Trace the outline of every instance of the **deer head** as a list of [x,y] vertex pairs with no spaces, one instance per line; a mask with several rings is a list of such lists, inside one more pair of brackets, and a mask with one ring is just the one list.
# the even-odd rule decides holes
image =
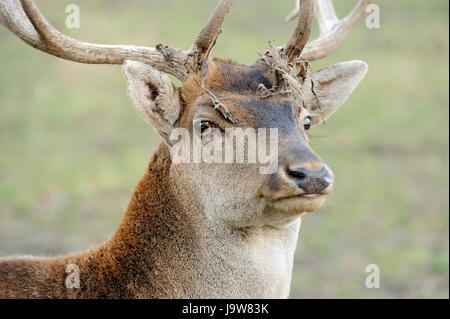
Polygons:
[[[309,62],[327,56],[340,46],[353,25],[360,19],[369,0],[361,0],[353,11],[342,20],[337,19],[331,0],[303,0],[291,17],[299,15],[297,26],[289,42],[280,48],[270,44],[268,51],[250,65],[243,65],[219,59],[210,59],[210,53],[221,30],[221,26],[232,4],[232,0],[221,0],[189,50],[179,50],[160,44],[154,48],[122,45],[104,45],[81,42],[65,36],[51,26],[31,0],[2,0],[0,7],[0,22],[32,47],[64,59],[85,63],[122,64],[128,87],[128,92],[137,111],[162,137],[165,147],[172,147],[176,142],[170,137],[175,128],[185,128],[193,139],[196,133],[205,145],[213,134],[226,135],[226,128],[278,128],[278,143],[277,168],[270,174],[260,174],[257,165],[246,163],[187,163],[173,164],[170,169],[171,182],[180,194],[190,198],[207,212],[210,218],[240,227],[263,225],[282,225],[295,219],[302,213],[316,210],[322,205],[325,196],[332,191],[334,178],[331,169],[309,148],[307,131],[333,114],[346,100],[366,74],[367,66],[363,61],[342,62],[316,71],[311,70]],[[314,14],[319,24],[320,37],[308,43]],[[182,86],[176,87],[164,73],[170,74],[181,80]]]

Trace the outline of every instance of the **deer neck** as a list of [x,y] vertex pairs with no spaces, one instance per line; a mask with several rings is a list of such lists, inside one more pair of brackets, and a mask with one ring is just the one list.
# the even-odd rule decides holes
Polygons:
[[161,143],[155,152],[143,177],[135,189],[126,212],[115,234],[106,246],[110,260],[114,260],[114,268],[123,282],[120,286],[133,286],[133,296],[154,297],[224,297],[288,297],[294,252],[301,220],[283,228],[262,227],[253,229],[234,229],[207,219],[203,207],[192,200],[192,196],[174,187],[169,175],[171,163],[169,149]]

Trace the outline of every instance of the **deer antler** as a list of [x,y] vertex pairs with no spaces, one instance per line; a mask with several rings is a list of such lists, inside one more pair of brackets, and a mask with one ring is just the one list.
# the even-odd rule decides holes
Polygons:
[[299,17],[297,25],[295,30],[291,38],[284,48],[284,53],[287,57],[288,63],[300,56],[309,38],[312,26],[313,20],[313,13],[314,5],[312,0],[302,0],[299,6]]
[[159,70],[173,75],[182,81],[186,79],[191,72],[196,72],[200,69],[197,61],[201,61],[205,53],[210,49],[218,35],[224,19],[231,5],[232,0],[221,0],[214,11],[207,23],[194,42],[193,48],[189,51],[173,49],[167,46],[159,45],[155,48],[126,45],[107,45],[82,42],[69,37],[61,33],[52,26],[40,12],[32,0],[1,0],[0,7],[0,22],[16,35],[31,46],[37,49],[64,59],[82,63],[99,64],[121,64],[128,59],[143,62],[154,67]]
[[[314,12],[319,25],[320,36],[315,40],[306,44],[301,54],[301,57],[311,61],[319,59],[327,56],[333,52],[341,45],[353,26],[353,25],[357,23],[364,14],[366,6],[370,3],[370,0],[360,0],[354,9],[344,18],[340,20],[337,17],[331,0],[316,0],[314,6]],[[297,0],[296,8],[294,10],[287,18],[287,20],[291,20],[300,14],[302,16],[303,9],[305,0],[302,0],[299,5],[299,0]],[[300,25],[301,16],[299,22]]]
[[218,4],[209,19],[205,27],[201,31],[198,35],[194,42],[192,46],[191,51],[197,51],[201,55],[207,55],[214,44],[217,38],[221,31],[221,27],[226,16],[232,4],[233,0],[221,0]]

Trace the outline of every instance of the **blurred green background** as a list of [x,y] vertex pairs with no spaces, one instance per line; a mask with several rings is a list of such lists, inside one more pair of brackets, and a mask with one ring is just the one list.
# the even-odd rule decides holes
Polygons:
[[[320,211],[304,217],[295,262],[291,294],[292,298],[416,298],[449,298],[449,153],[448,38],[449,2],[445,0],[402,0],[388,1],[374,0],[380,7],[380,29],[367,29],[363,20],[354,28],[342,47],[334,55],[313,64],[314,69],[344,60],[361,59],[369,63],[369,73],[345,105],[326,124],[312,130],[312,146],[333,169],[337,177],[335,192]],[[152,129],[135,112],[127,95],[120,67],[107,65],[84,65],[58,59],[33,49],[0,27],[0,255],[19,254],[55,255],[90,248],[108,239],[113,233],[124,211],[133,188],[140,178],[159,139]],[[40,9],[59,30],[78,39],[91,42],[132,44],[153,46],[162,43],[187,49],[217,3],[211,0],[142,0],[112,1],[64,0],[60,1],[36,0]],[[284,17],[293,9],[294,1],[238,0],[232,7],[213,55],[233,59],[241,63],[252,63],[257,57],[256,50],[264,53],[269,39],[281,44],[287,41],[296,23],[284,23]],[[81,29],[65,28],[65,8],[70,3],[79,4],[81,11]],[[367,290],[365,266],[373,263],[380,266],[381,288]],[[339,17],[348,13],[356,1],[336,1],[336,6]]]

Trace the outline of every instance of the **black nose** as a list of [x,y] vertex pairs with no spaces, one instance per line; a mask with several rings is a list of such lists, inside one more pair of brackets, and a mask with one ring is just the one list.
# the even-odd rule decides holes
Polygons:
[[321,169],[312,171],[303,167],[289,166],[286,169],[287,174],[290,179],[295,181],[298,186],[307,194],[319,194],[323,192],[329,185],[333,183],[333,177],[329,173],[328,167],[325,164]]

